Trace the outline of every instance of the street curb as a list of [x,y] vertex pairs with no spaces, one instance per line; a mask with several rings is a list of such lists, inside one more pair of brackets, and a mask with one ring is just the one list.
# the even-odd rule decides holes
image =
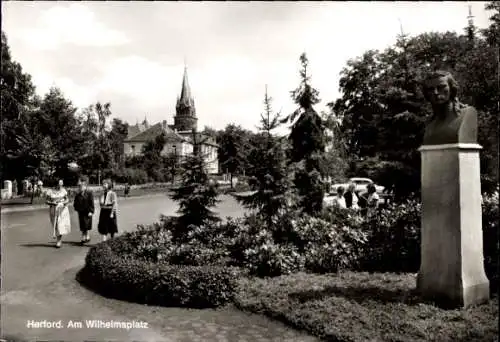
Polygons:
[[[25,206],[13,207],[1,208],[1,214],[5,214],[15,212],[33,211],[45,209],[49,207],[46,205],[41,204],[37,205]],[[166,196],[166,193],[154,193],[150,194],[138,196],[119,197],[120,201],[125,201],[134,199],[138,199],[151,197],[155,197]],[[94,200],[94,203],[97,209],[99,204],[97,200]],[[241,194],[239,193],[232,193],[230,194],[220,194],[222,195]],[[71,202],[69,205],[71,208],[73,205]]]
[[[1,214],[3,214],[15,212],[34,211],[38,210],[47,209],[48,207],[49,206],[43,204],[40,204],[36,205],[31,205],[25,206],[19,205],[21,206],[1,208]],[[166,196],[166,193],[154,193],[150,194],[138,196],[120,197],[119,196],[120,201],[127,200],[144,198],[153,197]],[[97,208],[99,204],[98,200],[94,200],[94,204]],[[74,205],[71,203],[67,206],[71,207]]]

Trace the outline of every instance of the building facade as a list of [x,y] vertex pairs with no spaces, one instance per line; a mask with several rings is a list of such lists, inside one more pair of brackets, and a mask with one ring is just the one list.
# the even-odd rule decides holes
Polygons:
[[[193,153],[192,130],[197,128],[197,122],[196,111],[194,101],[188,81],[187,69],[185,67],[180,96],[177,99],[176,108],[176,112],[173,125],[168,125],[166,120],[150,126],[145,117],[143,124],[130,125],[127,138],[124,142],[124,150],[125,156],[130,157],[142,155],[142,148],[147,142],[152,140],[162,133],[166,135],[167,141],[162,151],[162,155],[175,154],[181,158],[192,153]],[[219,173],[217,150],[218,146],[213,138],[198,133],[199,141],[203,141],[201,148],[201,152],[205,159],[208,173],[213,174]]]

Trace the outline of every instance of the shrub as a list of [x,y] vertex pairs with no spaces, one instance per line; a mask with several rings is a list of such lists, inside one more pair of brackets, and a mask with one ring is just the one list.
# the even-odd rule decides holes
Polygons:
[[138,231],[130,234],[124,242],[127,246],[131,245],[135,245],[132,251],[128,248],[120,249],[120,254],[129,254],[136,258],[160,263],[186,265],[199,266],[210,264],[211,265],[229,265],[230,251],[230,247],[233,243],[234,238],[237,225],[237,220],[229,219],[223,223],[219,222],[212,225],[196,226],[189,227],[186,239],[181,242],[176,241],[172,238],[174,233],[180,226],[177,217],[172,217],[162,216],[159,222],[144,226],[142,225],[138,226]]
[[499,255],[500,248],[499,237],[499,202],[498,191],[492,195],[484,196],[483,199],[482,213],[483,235],[484,254],[485,262],[485,271],[490,281],[491,287],[494,291],[498,291]]
[[78,280],[90,288],[108,297],[146,304],[168,306],[184,306],[198,308],[221,306],[232,300],[236,287],[235,281],[240,273],[238,269],[229,267],[207,266],[192,266],[170,265],[137,259],[125,254],[118,255],[115,251],[121,249],[123,245],[123,240],[130,238],[129,233],[91,248],[87,255],[85,265],[78,275]]
[[[375,216],[362,224],[362,229],[369,235],[361,264],[361,270],[373,272],[408,272],[415,273],[419,271],[421,245],[420,241],[421,227],[421,204],[413,199],[404,203],[396,205],[391,205],[387,208],[379,210]],[[498,260],[499,256],[498,223],[499,212],[498,201],[498,193],[491,196],[484,196],[482,208],[483,240],[484,260],[485,270],[491,284],[492,291],[497,291],[498,277]]]
[[271,226],[265,224],[265,218],[256,214],[247,216],[242,221],[236,238],[232,246],[231,257],[234,264],[248,269],[250,273],[259,276],[277,276],[305,270],[313,272],[336,272],[341,269],[354,267],[361,255],[367,238],[365,233],[358,229],[349,227],[345,222],[356,221],[349,216],[343,224],[335,224],[322,219],[305,215],[301,216],[293,213],[288,213],[281,216],[277,222]]
[[362,225],[363,230],[369,234],[369,241],[365,250],[365,254],[362,259],[361,266],[362,270],[373,272],[418,272],[420,264],[420,222],[421,208],[420,203],[410,200],[405,203],[396,205],[392,205],[387,208],[379,210],[377,214],[371,217],[366,221]]
[[348,216],[344,222],[330,222],[320,218],[305,216],[292,222],[293,228],[292,235],[296,238],[295,243],[305,255],[306,261],[306,269],[311,272],[320,273],[328,273],[337,272],[340,270],[354,268],[358,263],[359,259],[363,254],[363,250],[367,241],[367,234],[360,230],[354,224],[354,220],[351,221],[352,225],[346,224],[352,219]]

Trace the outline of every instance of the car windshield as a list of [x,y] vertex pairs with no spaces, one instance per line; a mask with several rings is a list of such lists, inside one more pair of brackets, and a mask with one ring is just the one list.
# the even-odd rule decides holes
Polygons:
[[371,181],[364,179],[352,179],[351,181],[356,184],[361,185],[367,184],[371,184]]

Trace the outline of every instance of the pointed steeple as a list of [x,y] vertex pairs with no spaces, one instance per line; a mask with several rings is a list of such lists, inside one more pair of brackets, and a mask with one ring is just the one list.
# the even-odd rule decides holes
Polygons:
[[187,64],[185,65],[181,91],[179,96],[177,100],[176,109],[176,114],[174,117],[174,126],[177,130],[182,131],[189,131],[196,127],[197,124],[196,111],[188,80]]
[[181,91],[180,96],[178,100],[178,105],[181,104],[185,106],[194,107],[194,102],[192,97],[191,90],[189,84],[188,78],[187,65],[185,65],[184,68],[184,72]]

